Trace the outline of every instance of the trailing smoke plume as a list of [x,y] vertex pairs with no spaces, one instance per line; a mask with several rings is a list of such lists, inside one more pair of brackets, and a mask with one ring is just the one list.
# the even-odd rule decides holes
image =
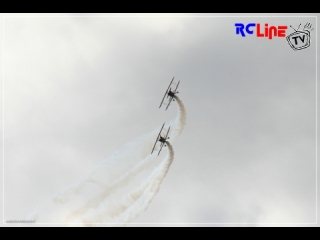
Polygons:
[[174,124],[173,131],[173,132],[171,136],[171,139],[174,140],[181,135],[182,131],[183,131],[184,127],[186,124],[186,110],[184,104],[180,98],[176,95],[174,95],[174,99],[177,101],[179,108],[179,113],[176,120],[174,121],[173,126]]
[[126,223],[131,221],[138,216],[141,212],[145,211],[160,188],[160,186],[168,171],[174,158],[174,153],[173,148],[169,142],[166,142],[169,152],[167,159],[162,162],[148,179],[146,179],[136,193],[137,197],[139,194],[139,199],[131,199],[135,201],[130,202],[130,207],[125,210],[116,220],[117,222],[122,223]]
[[125,224],[131,221],[147,208],[158,191],[162,182],[166,175],[174,158],[174,152],[171,144],[181,134],[186,123],[186,111],[183,103],[179,97],[175,96],[174,97],[179,107],[179,112],[177,118],[170,123],[173,129],[170,139],[171,143],[166,142],[168,148],[163,148],[163,151],[169,150],[164,159],[158,159],[163,155],[161,154],[158,158],[157,154],[149,155],[159,131],[158,128],[148,134],[139,137],[129,143],[93,168],[85,177],[56,195],[28,216],[27,219],[33,219],[37,223],[52,223],[68,225],[77,224],[84,226],[88,226],[96,224],[113,223]]

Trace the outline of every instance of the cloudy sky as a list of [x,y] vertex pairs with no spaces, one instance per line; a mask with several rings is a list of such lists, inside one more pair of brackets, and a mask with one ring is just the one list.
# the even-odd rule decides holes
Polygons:
[[[138,226],[150,224],[161,225],[166,224],[227,226],[241,224],[247,225],[284,224],[306,226],[316,222],[316,39],[317,25],[316,14],[302,14],[262,17],[256,14],[251,17],[207,14],[125,15],[73,15],[2,15],[1,55],[4,108],[4,172],[3,208],[1,212],[4,219],[22,219],[44,201],[71,183],[85,175],[89,169],[138,136],[149,132],[174,118],[177,113],[176,102],[166,111],[158,109],[162,97],[173,76],[180,81],[179,94],[187,109],[187,121],[184,132],[174,144],[175,158],[159,192],[146,211],[133,221]],[[292,50],[285,38],[257,38],[255,34],[242,37],[236,34],[234,23],[256,23],[274,25],[283,25],[303,28],[308,21],[312,26],[310,47],[297,51]],[[291,28],[287,28],[286,35],[295,31]]]

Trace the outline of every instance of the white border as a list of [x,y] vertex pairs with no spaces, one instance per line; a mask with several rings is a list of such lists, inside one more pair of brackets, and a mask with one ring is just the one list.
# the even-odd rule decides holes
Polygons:
[[[317,48],[318,44],[318,28],[317,16],[242,16],[240,15],[230,16],[182,16],[177,15],[161,16],[161,13],[157,16],[135,15],[127,16],[119,14],[120,15],[108,16],[27,16],[2,16],[3,22],[3,80],[3,141],[3,225],[10,224],[10,223],[5,222],[4,211],[5,211],[4,194],[4,75],[4,58],[5,53],[4,48],[5,44],[4,39],[4,32],[5,18],[24,17],[61,17],[69,18],[80,17],[104,17],[109,18],[120,17],[118,18],[127,17],[140,17],[160,17],[158,18],[168,17],[177,18],[182,17],[206,18],[210,17],[217,18],[253,18],[251,17],[257,18],[261,17],[266,18],[307,18],[316,17],[316,80],[316,222],[314,223],[89,223],[95,225],[117,225],[121,224],[125,226],[128,225],[185,225],[183,226],[192,225],[257,225],[255,224],[264,225],[313,225],[318,223],[318,189],[317,185],[318,181],[317,170],[318,169],[317,162],[317,135],[318,131],[317,122],[317,65],[317,56],[318,52]],[[31,223],[38,225],[54,225],[67,226],[69,224],[55,223]],[[78,225],[83,225],[83,223],[72,223],[68,226]]]
[[317,15],[316,18],[316,225],[318,221],[318,191],[317,193],[318,187],[318,183],[317,172],[318,168],[317,161],[318,157],[317,156],[317,148],[318,144],[317,137],[318,136],[317,117],[318,113],[317,112],[317,79],[317,73],[318,65],[317,60],[318,52],[317,48],[318,44],[318,31],[317,26],[318,28]]
[[3,111],[3,139],[2,137],[3,143],[3,151],[2,149],[3,153],[3,225],[4,223],[4,213],[5,209],[4,202],[4,53],[5,53],[4,48],[4,23],[5,19],[4,17],[2,18],[3,22],[3,40],[2,38],[3,42],[3,57],[2,61],[3,61],[2,63],[3,67],[3,80],[2,78],[3,84],[3,99],[2,97],[3,105],[2,103]]

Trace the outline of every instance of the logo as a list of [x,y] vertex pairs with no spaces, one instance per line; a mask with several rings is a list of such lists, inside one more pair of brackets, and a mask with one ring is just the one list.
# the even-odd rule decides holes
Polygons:
[[313,27],[311,30],[311,24],[307,22],[304,27],[303,30],[299,31],[299,30],[301,23],[299,26],[297,30],[295,29],[290,25],[291,28],[295,30],[295,32],[292,33],[286,37],[287,40],[291,48],[296,51],[296,50],[300,50],[306,48],[310,46],[310,31],[314,30],[313,29]]
[[256,32],[256,37],[264,37],[269,39],[270,41],[274,37],[279,37],[281,38],[286,36],[286,31],[288,27],[284,25],[276,26],[270,26],[266,23],[265,25],[264,23],[264,30],[263,27],[259,24],[261,23],[250,23],[245,25],[242,23],[235,23],[236,32],[237,36],[241,34],[242,37],[246,37],[246,34],[252,35]]

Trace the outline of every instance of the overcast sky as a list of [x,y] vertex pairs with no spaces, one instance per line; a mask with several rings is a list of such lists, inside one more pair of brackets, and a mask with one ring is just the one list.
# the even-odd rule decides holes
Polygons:
[[[175,117],[177,113],[176,102],[167,111],[157,109],[172,76],[181,81],[179,95],[187,109],[187,121],[184,132],[174,144],[175,158],[159,192],[150,205],[133,223],[155,223],[159,224],[179,223],[183,225],[212,223],[212,226],[236,224],[255,225],[261,226],[265,223],[287,223],[291,225],[316,222],[316,40],[317,24],[315,14],[294,14],[307,17],[263,17],[224,17],[220,15],[181,14],[177,15],[94,15],[97,17],[83,17],[88,15],[75,14],[71,15],[30,15],[2,18],[1,55],[0,61],[3,65],[4,113],[4,219],[23,218],[44,201],[54,194],[85,175],[89,169],[135,138],[150,131]],[[308,21],[313,25],[310,47],[297,51],[292,50],[285,38],[275,37],[271,40],[250,35],[243,37],[236,35],[234,23],[257,23],[273,25],[304,26]],[[286,35],[295,31],[291,28],[287,28]]]

